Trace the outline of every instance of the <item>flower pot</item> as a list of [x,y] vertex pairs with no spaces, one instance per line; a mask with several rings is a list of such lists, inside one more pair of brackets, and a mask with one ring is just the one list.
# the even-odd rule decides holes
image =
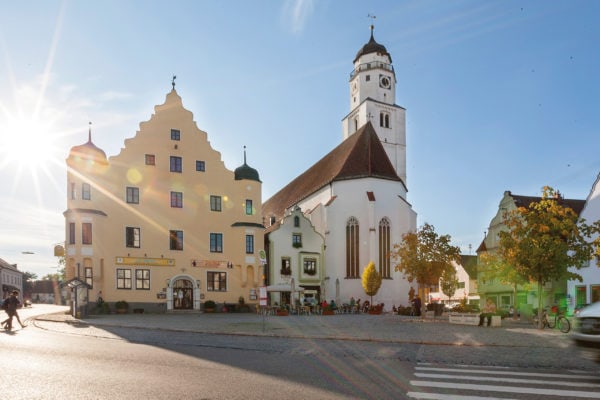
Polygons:
[[117,308],[116,311],[117,314],[126,314],[127,312],[127,308]]
[[289,314],[289,312],[287,311],[276,311],[276,315],[279,316],[288,316]]
[[330,310],[323,310],[322,313],[322,315],[334,315],[334,311]]
[[215,308],[204,308],[204,312],[207,313],[213,313],[215,312]]

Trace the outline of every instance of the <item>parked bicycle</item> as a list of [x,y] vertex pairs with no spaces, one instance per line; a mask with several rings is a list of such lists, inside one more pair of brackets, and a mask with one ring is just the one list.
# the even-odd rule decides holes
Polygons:
[[[546,326],[551,329],[557,327],[560,331],[564,333],[568,333],[571,329],[570,322],[562,313],[559,313],[557,308],[553,307],[553,318],[548,319],[548,308],[544,309],[542,316],[542,328],[543,330]],[[532,320],[534,326],[538,327],[539,318],[537,313],[534,313]]]

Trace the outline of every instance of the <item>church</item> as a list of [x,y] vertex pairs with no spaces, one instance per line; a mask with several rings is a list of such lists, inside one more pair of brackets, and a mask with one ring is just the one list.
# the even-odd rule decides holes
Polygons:
[[[348,302],[351,298],[368,300],[361,283],[362,270],[372,261],[383,278],[381,288],[373,299],[373,303],[384,303],[388,311],[394,305],[408,305],[411,286],[417,289],[416,282],[409,283],[401,272],[394,272],[394,260],[389,256],[393,246],[401,242],[403,234],[416,230],[416,213],[407,199],[406,140],[405,109],[396,104],[396,77],[391,56],[385,47],[375,41],[372,25],[370,39],[358,52],[353,61],[354,67],[349,79],[350,112],[342,119],[342,140],[339,145],[263,203],[262,213],[267,231],[300,209],[319,235],[324,238],[322,275],[319,287],[304,286],[299,282],[300,287],[316,291],[321,300],[335,300],[339,303]],[[273,278],[279,264],[290,258],[278,253],[279,259],[272,259],[274,252],[270,252],[269,277]],[[278,243],[271,243],[271,247],[278,247]]]

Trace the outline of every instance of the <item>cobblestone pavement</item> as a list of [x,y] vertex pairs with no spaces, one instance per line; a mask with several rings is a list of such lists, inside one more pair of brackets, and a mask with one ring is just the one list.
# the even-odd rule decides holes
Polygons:
[[[313,354],[316,349],[323,349],[338,356],[395,359],[400,361],[503,366],[593,370],[600,373],[600,366],[590,358],[583,357],[569,336],[555,329],[538,330],[531,323],[524,321],[503,320],[501,327],[493,328],[450,324],[447,318],[426,319],[388,314],[378,315],[288,316],[284,317],[237,313],[208,313],[126,314],[93,315],[78,319],[66,314],[64,306],[60,312],[42,312],[29,318],[29,323],[48,331],[167,346],[201,346],[251,349],[286,354]],[[319,340],[336,340],[326,346],[316,344]]]
[[569,335],[555,330],[537,330],[529,323],[522,321],[502,320],[502,327],[495,328],[450,324],[447,318],[425,319],[388,314],[378,315],[361,314],[357,315],[309,316],[263,316],[246,313],[228,313],[206,314],[201,313],[137,314],[126,314],[92,315],[78,320],[62,312],[36,316],[35,325],[45,329],[68,331],[102,337],[103,327],[122,327],[200,333],[322,339],[352,340],[382,342],[469,346],[499,346],[522,347],[564,348],[572,345]]

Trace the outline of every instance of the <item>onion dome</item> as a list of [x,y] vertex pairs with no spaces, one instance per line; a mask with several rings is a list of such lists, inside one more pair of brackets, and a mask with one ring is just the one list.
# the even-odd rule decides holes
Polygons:
[[355,62],[362,56],[367,54],[376,53],[380,55],[387,55],[391,61],[391,56],[385,47],[375,41],[373,33],[374,27],[375,26],[371,25],[371,34],[369,42],[364,45],[358,52],[353,62]]
[[246,160],[246,156],[245,145],[244,147],[244,163],[241,167],[236,168],[234,172],[235,180],[253,180],[261,183],[257,170],[247,165]]
[[107,165],[108,163],[106,155],[104,151],[95,145],[93,143],[91,137],[91,122],[87,142],[81,145],[72,147],[69,153],[69,159],[75,159],[85,161],[92,161],[103,165]]

